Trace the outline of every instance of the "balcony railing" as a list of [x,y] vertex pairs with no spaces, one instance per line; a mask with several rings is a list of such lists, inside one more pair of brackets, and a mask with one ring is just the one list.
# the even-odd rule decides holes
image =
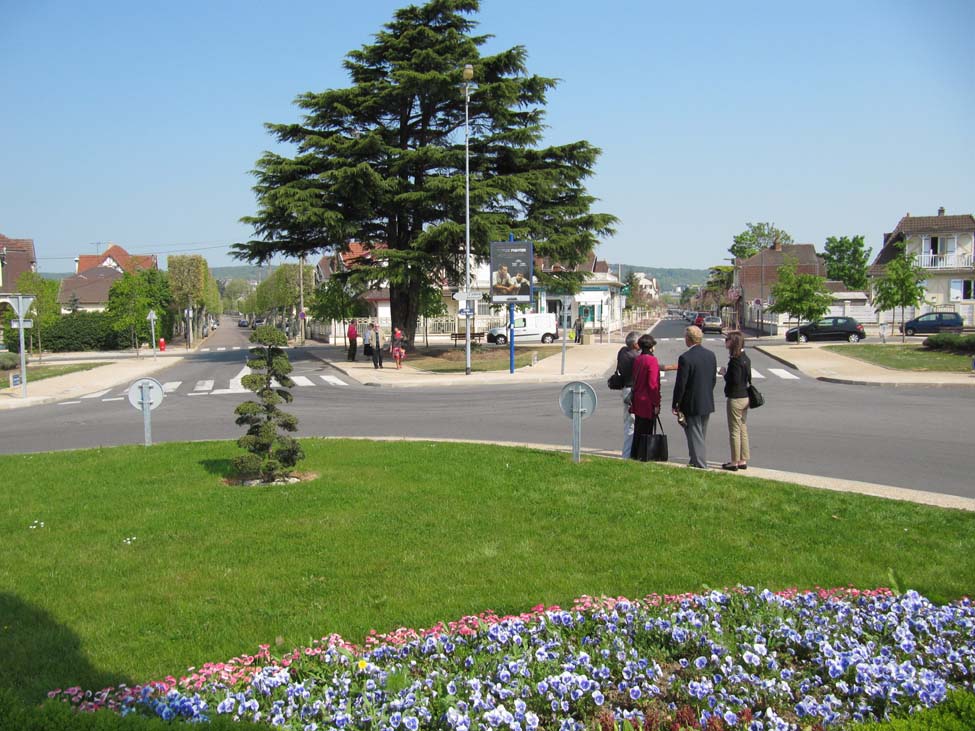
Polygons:
[[955,253],[953,254],[921,254],[916,256],[915,260],[918,266],[927,269],[940,269],[973,268],[973,258],[972,254],[964,253]]

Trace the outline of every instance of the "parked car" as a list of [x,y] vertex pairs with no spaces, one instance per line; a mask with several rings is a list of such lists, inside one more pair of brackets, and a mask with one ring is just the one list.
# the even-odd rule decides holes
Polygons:
[[[556,315],[552,313],[529,313],[515,316],[514,325],[515,342],[533,342],[552,343],[558,336],[558,325]],[[508,344],[508,328],[501,327],[488,330],[486,334],[486,340],[490,343],[501,345]]]
[[256,328],[265,324],[265,318],[255,318],[254,322],[253,320],[252,328]]
[[852,343],[856,343],[865,338],[864,327],[853,318],[847,317],[826,317],[814,322],[801,325],[797,328],[791,328],[786,333],[786,341],[791,342],[798,342],[802,343],[814,340],[846,340]]
[[939,312],[935,313],[929,313],[908,321],[904,323],[901,331],[910,336],[920,333],[936,333],[948,330],[959,331],[963,326],[963,321],[959,313],[948,312]]
[[723,324],[721,318],[713,315],[704,316],[701,326],[702,332],[716,332],[720,334],[723,329]]
[[250,325],[249,321],[245,318],[243,318],[238,321],[238,327],[246,328],[250,326]]

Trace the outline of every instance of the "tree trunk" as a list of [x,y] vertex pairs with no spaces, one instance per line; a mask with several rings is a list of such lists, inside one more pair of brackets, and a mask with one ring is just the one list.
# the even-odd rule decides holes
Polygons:
[[904,318],[904,307],[902,304],[901,309],[901,326],[902,340],[902,344],[906,342],[906,334],[904,326],[905,319]]
[[390,334],[390,339],[394,328],[399,327],[403,333],[406,349],[412,352],[414,348],[414,339],[417,325],[419,305],[419,289],[417,284],[411,281],[408,285],[390,285],[390,303],[392,320]]

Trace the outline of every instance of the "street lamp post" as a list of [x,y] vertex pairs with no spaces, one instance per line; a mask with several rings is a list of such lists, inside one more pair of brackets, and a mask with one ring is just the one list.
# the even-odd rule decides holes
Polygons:
[[[472,64],[466,64],[463,70],[465,105],[465,274],[464,291],[470,291],[470,183],[469,160],[469,115],[470,83],[473,78],[474,70]],[[470,314],[465,314],[465,375],[471,375],[471,349]],[[469,311],[473,301],[465,300],[465,309]]]

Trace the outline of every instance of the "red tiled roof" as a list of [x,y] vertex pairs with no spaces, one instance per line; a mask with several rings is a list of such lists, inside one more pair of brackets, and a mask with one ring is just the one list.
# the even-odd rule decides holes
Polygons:
[[96,267],[105,266],[109,259],[117,263],[122,270],[130,273],[134,273],[141,270],[154,269],[158,268],[156,255],[130,255],[123,247],[112,243],[106,251],[98,255],[79,255],[77,272],[80,273]]
[[5,262],[0,273],[2,291],[12,291],[21,274],[34,270],[36,265],[36,256],[33,239],[13,239],[0,234],[0,249],[6,248]]

